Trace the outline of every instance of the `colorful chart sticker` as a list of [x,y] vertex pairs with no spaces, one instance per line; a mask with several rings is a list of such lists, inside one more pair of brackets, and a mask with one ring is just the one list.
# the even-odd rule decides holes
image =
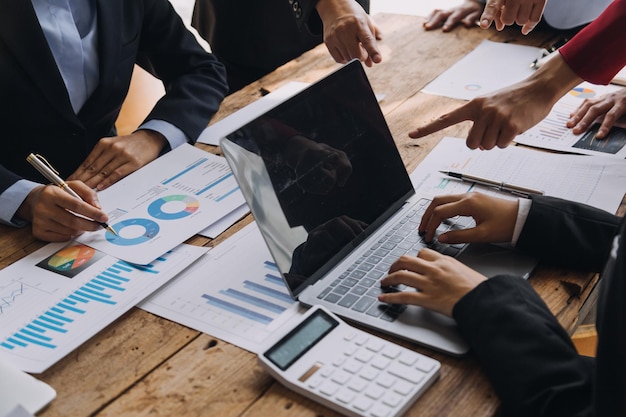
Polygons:
[[155,222],[151,220],[142,218],[133,218],[131,219],[126,219],[111,226],[119,236],[116,236],[108,231],[105,234],[106,240],[113,244],[121,246],[130,246],[144,243],[150,240],[156,236],[160,229],[159,225]]
[[40,267],[67,277],[73,277],[102,257],[102,253],[86,245],[79,244],[68,246],[60,250],[37,264]]
[[161,197],[150,204],[148,208],[148,213],[153,217],[160,220],[174,220],[186,217],[192,214],[198,210],[199,206],[198,200],[193,197],[185,195],[171,195],[169,196]]
[[576,97],[583,99],[595,97],[596,93],[593,89],[582,87],[574,87],[570,92],[570,94]]

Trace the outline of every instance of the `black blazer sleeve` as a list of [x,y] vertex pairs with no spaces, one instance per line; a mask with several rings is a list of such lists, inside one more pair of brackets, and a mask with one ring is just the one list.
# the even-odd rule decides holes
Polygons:
[[556,265],[561,265],[591,271],[600,272],[607,261],[613,237],[618,233],[620,218],[607,212],[582,204],[551,197],[539,196],[534,196],[532,200],[532,206],[515,248]]
[[151,111],[146,120],[157,119],[168,121],[182,130],[193,143],[218,109],[227,91],[226,74],[223,65],[212,55],[206,53],[197,42],[195,38],[186,28],[168,1],[156,0],[146,0],[144,21],[138,53],[138,63],[163,81],[167,93]]
[[578,355],[568,335],[528,282],[519,277],[498,276],[485,281],[459,301],[452,312],[463,336],[469,343],[502,402],[504,415],[514,417],[579,417],[592,415],[593,369],[592,360]]

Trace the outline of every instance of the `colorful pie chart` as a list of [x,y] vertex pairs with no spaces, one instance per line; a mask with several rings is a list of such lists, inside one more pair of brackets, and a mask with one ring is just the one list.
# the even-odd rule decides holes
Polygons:
[[593,89],[582,87],[574,87],[570,92],[570,94],[576,97],[583,99],[595,97],[596,93]]
[[131,219],[126,219],[111,226],[119,236],[116,236],[108,231],[105,234],[106,240],[113,244],[123,246],[130,246],[144,243],[150,240],[156,236],[160,229],[159,225],[155,222],[151,220],[142,218],[133,218]]
[[94,249],[84,245],[77,245],[64,248],[49,258],[48,262],[48,266],[55,270],[62,271],[66,271],[78,268],[82,266],[92,259],[92,258],[96,252]]
[[152,202],[147,209],[149,214],[153,217],[160,220],[174,220],[186,217],[197,211],[199,207],[199,203],[197,199],[187,195],[171,195],[169,196],[161,197]]

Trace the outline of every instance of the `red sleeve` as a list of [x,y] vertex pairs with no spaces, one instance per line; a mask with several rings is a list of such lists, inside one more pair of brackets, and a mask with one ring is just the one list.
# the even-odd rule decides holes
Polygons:
[[626,31],[624,27],[626,23],[626,0],[614,0],[600,16],[581,31],[559,50],[563,58],[576,74],[585,80],[595,84],[608,84],[611,80],[626,64]]

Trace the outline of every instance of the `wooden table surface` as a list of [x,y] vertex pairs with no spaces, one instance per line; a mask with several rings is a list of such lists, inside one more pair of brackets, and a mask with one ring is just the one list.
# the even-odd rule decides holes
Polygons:
[[[134,308],[38,377],[56,389],[58,396],[40,415],[45,417],[102,416],[305,416],[334,416],[338,414],[280,386],[258,365],[254,354],[205,334]],[[444,135],[465,137],[470,124],[463,123],[416,142],[406,135],[411,129],[458,106],[461,101],[420,93],[423,87],[485,39],[545,47],[558,39],[555,33],[536,31],[525,37],[513,29],[501,32],[459,28],[452,33],[426,32],[422,29],[423,17],[384,14],[374,17],[384,36],[382,47],[384,62],[366,70],[375,91],[386,95],[381,105],[408,171],[412,171]],[[454,358],[399,340],[394,341],[442,361],[441,377],[414,405],[406,416],[498,416],[499,401],[473,356]],[[576,325],[579,309],[597,280],[597,276],[539,266],[529,280],[565,327],[572,331]],[[323,44],[228,98],[214,120],[215,122],[260,97],[260,89],[273,90],[290,81],[314,82],[337,67]],[[45,245],[30,236],[30,230],[0,226],[0,269]],[[214,247],[252,220],[250,215],[213,241],[197,236],[186,242]],[[206,145],[197,145],[218,154],[219,148]]]

